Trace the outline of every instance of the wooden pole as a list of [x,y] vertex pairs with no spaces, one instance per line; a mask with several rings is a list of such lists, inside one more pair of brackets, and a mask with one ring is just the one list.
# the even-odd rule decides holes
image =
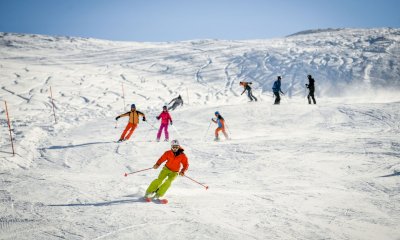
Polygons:
[[122,84],[122,88],[123,98],[123,102],[124,106],[123,107],[123,111],[125,111],[125,105],[126,107],[125,100],[124,87],[123,82]]
[[53,102],[52,89],[50,85],[50,94],[52,103],[53,111],[53,112],[55,123],[57,123],[56,120],[55,109],[54,100]]
[[14,157],[15,153],[14,148],[12,135],[11,130],[10,121],[8,111],[7,105],[6,101],[4,101],[5,103],[6,113],[8,124],[9,131],[11,144],[12,148],[12,153]]

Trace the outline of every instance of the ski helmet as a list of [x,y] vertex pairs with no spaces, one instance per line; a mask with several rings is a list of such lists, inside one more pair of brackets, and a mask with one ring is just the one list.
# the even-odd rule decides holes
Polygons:
[[131,108],[136,108],[135,104],[131,104]]
[[164,104],[163,109],[166,110],[167,108],[166,104],[165,106]]
[[216,110],[215,115],[220,115],[218,111],[217,112]]
[[281,78],[281,76],[278,76],[278,80],[282,79]]
[[180,145],[178,140],[172,140],[171,143],[171,147],[175,146],[179,146]]

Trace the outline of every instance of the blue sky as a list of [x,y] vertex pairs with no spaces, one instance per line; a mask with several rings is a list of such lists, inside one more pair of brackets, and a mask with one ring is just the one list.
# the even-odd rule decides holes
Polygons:
[[206,38],[234,40],[274,38],[289,35],[299,31],[320,28],[344,28],[400,27],[400,0],[394,0],[163,0],[14,0],[0,0],[0,32],[9,32],[88,37],[113,40],[132,41],[175,41]]

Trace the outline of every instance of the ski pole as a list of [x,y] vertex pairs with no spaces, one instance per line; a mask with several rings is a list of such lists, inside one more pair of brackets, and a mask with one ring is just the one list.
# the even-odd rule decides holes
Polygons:
[[204,187],[205,187],[206,191],[209,187],[191,178],[185,175],[184,174],[185,177],[200,185]]
[[115,128],[117,128],[117,125],[118,121],[116,120]]
[[177,129],[176,129],[174,125],[171,125],[172,127],[178,135],[180,139],[184,140],[183,139],[181,135]]
[[226,122],[225,120],[225,124],[229,134],[229,135],[233,136],[232,135],[230,131],[227,123]]
[[203,142],[208,132],[211,125],[211,120],[209,124],[209,125],[205,134],[203,138]]
[[126,173],[123,175],[126,177],[129,175],[144,171],[150,170],[154,168],[152,167],[153,168],[148,168],[140,170],[134,172]]
[[145,122],[150,125],[153,129],[157,130],[157,128],[153,126],[153,125],[146,121]]

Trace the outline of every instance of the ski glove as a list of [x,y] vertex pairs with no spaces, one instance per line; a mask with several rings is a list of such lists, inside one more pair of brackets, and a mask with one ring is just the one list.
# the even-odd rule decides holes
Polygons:
[[179,173],[180,176],[184,176],[184,172],[182,171],[180,172]]
[[156,169],[160,166],[156,164],[155,164],[153,167],[153,169]]
[[146,121],[146,118],[144,116],[142,120],[145,121]]
[[173,122],[171,120],[170,125],[173,125]]
[[159,120],[161,118],[157,116],[156,119]]
[[114,119],[117,120],[121,117],[119,116],[118,116]]

